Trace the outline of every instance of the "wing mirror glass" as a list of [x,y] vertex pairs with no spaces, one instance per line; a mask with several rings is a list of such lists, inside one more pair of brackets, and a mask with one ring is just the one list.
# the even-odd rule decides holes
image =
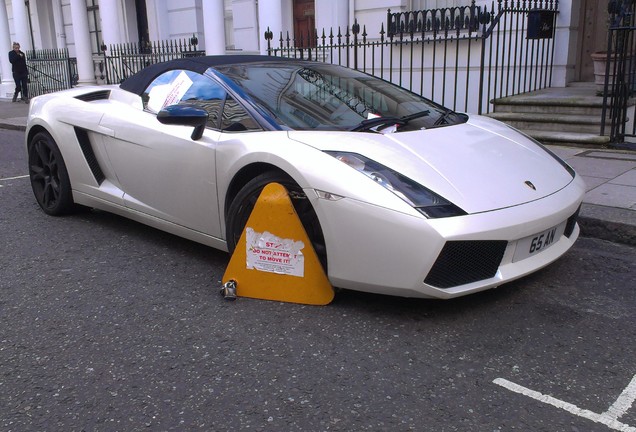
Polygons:
[[197,140],[201,138],[205,129],[209,115],[207,111],[201,108],[183,105],[173,105],[163,108],[157,115],[158,121],[163,124],[170,125],[193,126],[194,130],[191,136],[191,140]]

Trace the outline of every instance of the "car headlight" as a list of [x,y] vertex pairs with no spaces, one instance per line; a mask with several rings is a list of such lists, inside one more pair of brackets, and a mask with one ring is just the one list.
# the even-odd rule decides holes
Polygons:
[[389,190],[413,207],[428,218],[439,218],[466,215],[467,213],[460,208],[416,182],[401,174],[377,162],[358,154],[354,153],[331,151],[325,152],[362,173],[380,185]]

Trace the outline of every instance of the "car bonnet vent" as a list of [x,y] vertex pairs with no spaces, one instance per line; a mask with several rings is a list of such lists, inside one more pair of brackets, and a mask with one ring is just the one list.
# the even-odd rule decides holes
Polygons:
[[76,96],[76,98],[85,102],[90,102],[100,100],[105,100],[109,99],[110,95],[110,90],[100,90],[98,91],[92,92]]

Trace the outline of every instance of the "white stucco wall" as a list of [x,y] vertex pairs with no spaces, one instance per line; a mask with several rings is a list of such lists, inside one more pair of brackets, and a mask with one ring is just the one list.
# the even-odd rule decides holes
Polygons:
[[234,49],[239,51],[257,53],[259,52],[259,42],[260,34],[258,30],[258,14],[256,0],[233,0],[230,5],[233,18],[232,25],[233,31],[231,32],[234,42]]

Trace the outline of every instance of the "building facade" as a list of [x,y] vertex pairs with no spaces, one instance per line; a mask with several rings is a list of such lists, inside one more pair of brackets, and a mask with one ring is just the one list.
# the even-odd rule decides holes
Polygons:
[[[471,0],[29,0],[0,0],[0,44],[8,53],[12,41],[19,41],[24,50],[37,49],[68,49],[70,56],[77,58],[78,85],[99,84],[98,64],[113,44],[132,43],[142,44],[165,40],[190,39],[197,42],[197,48],[211,54],[266,53],[267,46],[264,35],[269,28],[275,36],[274,43],[282,36],[298,37],[314,29],[347,29],[356,21],[366,29],[370,39],[379,37],[381,26],[386,26],[387,10],[395,12],[470,5]],[[591,81],[593,77],[590,53],[602,50],[606,43],[607,13],[607,1],[587,0],[560,0],[558,6],[555,36],[552,86],[562,87],[573,81]],[[13,81],[7,55],[0,56],[1,97],[6,98],[13,94]],[[494,3],[490,0],[476,0],[476,5],[488,8]],[[512,6],[522,1],[504,1]]]

